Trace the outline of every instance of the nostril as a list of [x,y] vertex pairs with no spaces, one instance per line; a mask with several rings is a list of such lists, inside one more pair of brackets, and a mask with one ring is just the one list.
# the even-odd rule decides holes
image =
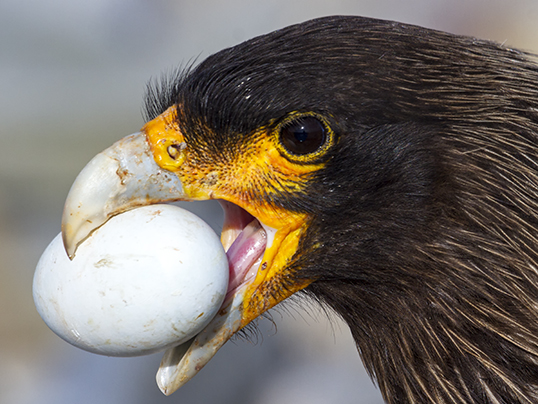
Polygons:
[[168,146],[167,150],[168,154],[172,159],[177,160],[180,156],[182,151],[186,148],[186,143],[184,142],[180,142],[182,143],[173,144],[169,146]]

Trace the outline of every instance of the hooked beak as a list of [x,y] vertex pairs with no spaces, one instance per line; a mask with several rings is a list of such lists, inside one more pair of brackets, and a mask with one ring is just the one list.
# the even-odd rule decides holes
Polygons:
[[[178,177],[171,172],[161,168],[156,164],[145,134],[140,132],[127,136],[94,157],[78,175],[67,196],[62,219],[62,231],[64,246],[69,257],[73,259],[79,246],[98,228],[113,216],[139,206],[168,201],[189,200]],[[241,328],[241,308],[243,299],[244,288],[227,299],[216,316],[201,333],[186,343],[166,351],[157,374],[157,383],[164,394],[170,395],[195,375],[230,337]]]
[[102,225],[113,216],[136,207],[167,201],[186,199],[180,180],[172,173],[159,167],[156,163],[144,133],[139,132],[126,137],[94,157],[84,168],[77,177],[69,192],[64,208],[62,219],[62,235],[65,248],[70,258],[74,258],[77,248],[91,233]]
[[136,207],[150,204],[183,200],[218,199],[223,207],[225,215],[221,241],[227,252],[230,269],[230,281],[226,298],[218,313],[201,333],[186,343],[166,351],[157,374],[157,383],[164,394],[169,395],[188,381],[208,362],[230,337],[261,314],[299,290],[307,286],[312,280],[290,281],[294,276],[288,269],[289,262],[297,251],[300,239],[307,226],[307,219],[301,214],[285,211],[259,199],[246,199],[243,194],[233,190],[233,185],[251,182],[251,176],[239,170],[237,175],[243,177],[219,175],[219,168],[223,174],[229,166],[214,165],[206,177],[200,175],[199,158],[190,158],[192,152],[177,124],[175,106],[146,124],[141,132],[126,137],[93,158],[77,177],[67,197],[62,220],[63,245],[72,260],[80,244],[111,217]]

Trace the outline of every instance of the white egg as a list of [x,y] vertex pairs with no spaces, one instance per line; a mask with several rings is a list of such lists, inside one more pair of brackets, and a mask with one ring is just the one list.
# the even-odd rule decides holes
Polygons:
[[228,282],[228,260],[218,237],[209,226],[194,214],[173,205],[153,205],[132,210],[112,218],[79,246],[74,259],[70,261],[65,252],[60,234],[51,243],[42,255],[35,272],[33,287],[34,300],[39,313],[48,326],[59,336],[71,344],[91,352],[112,356],[133,356],[149,354],[183,343],[201,331],[217,313],[226,294]]

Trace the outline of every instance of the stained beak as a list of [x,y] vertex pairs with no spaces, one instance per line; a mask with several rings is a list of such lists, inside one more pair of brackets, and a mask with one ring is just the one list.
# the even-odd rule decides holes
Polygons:
[[[159,167],[155,162],[150,146],[144,133],[136,133],[122,139],[93,158],[80,173],[71,188],[65,204],[62,220],[62,232],[65,249],[70,258],[74,258],[78,246],[111,217],[136,207],[165,201],[188,200],[180,180],[175,174]],[[169,395],[190,379],[209,361],[223,344],[237,331],[241,328],[241,309],[245,287],[237,292],[227,300],[217,315],[203,331],[190,341],[165,352],[157,377],[158,384],[163,393]]]
[[[156,163],[146,135],[142,132],[125,137],[93,158],[79,174],[72,186],[67,197],[62,218],[62,232],[65,249],[70,258],[73,259],[79,246],[98,228],[113,216],[139,206],[168,201],[189,200],[178,177],[173,173],[160,167]],[[201,333],[186,343],[166,351],[157,374],[157,383],[164,394],[171,394],[193,377],[215,354],[241,326],[243,297],[247,288],[245,285],[227,298],[219,312]]]
[[[68,255],[73,259],[80,244],[111,217],[136,207],[150,204],[183,200],[220,199],[224,207],[225,219],[221,240],[228,254],[231,274],[238,275],[230,282],[226,299],[218,313],[201,333],[188,342],[166,351],[156,377],[158,384],[164,394],[170,395],[195,375],[234,334],[257,317],[295,292],[307,286],[313,280],[290,281],[287,266],[298,249],[300,239],[308,224],[304,215],[279,208],[256,199],[246,200],[231,191],[230,184],[243,184],[253,180],[239,171],[236,177],[213,180],[201,176],[196,157],[190,158],[192,152],[177,124],[175,106],[171,108],[146,124],[140,133],[127,136],[93,158],[77,177],[67,197],[62,220],[63,242]],[[257,255],[251,260],[246,259],[250,251],[257,251]],[[249,243],[249,248],[239,247],[244,240]],[[286,280],[286,287],[280,287],[282,280]]]
[[136,133],[122,139],[93,158],[80,173],[71,188],[65,204],[62,220],[62,232],[64,245],[68,255],[73,260],[78,246],[96,229],[102,225],[113,216],[136,207],[160,202],[186,199],[181,182],[174,174],[159,167],[156,163],[144,133]]

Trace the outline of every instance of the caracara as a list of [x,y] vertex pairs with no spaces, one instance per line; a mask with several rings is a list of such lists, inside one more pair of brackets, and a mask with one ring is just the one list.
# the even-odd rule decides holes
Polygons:
[[[227,249],[244,228],[241,238],[252,241],[252,268],[238,275],[232,298],[210,325],[190,342],[166,352],[159,374],[160,387],[168,394],[192,377],[232,335],[282,300],[297,292],[333,310],[348,324],[363,361],[387,403],[538,403],[538,66],[531,55],[494,43],[398,23],[357,17],[328,17],[290,26],[217,53],[198,64],[149,87],[146,105],[148,121],[137,136],[124,139],[109,149],[126,160],[135,157],[145,162],[134,175],[126,169],[110,170],[97,195],[80,189],[70,200],[92,200],[85,204],[67,203],[63,226],[65,244],[70,255],[89,233],[113,215],[137,206],[161,201],[218,199],[226,212],[221,241]],[[115,180],[121,192],[106,188]]]

